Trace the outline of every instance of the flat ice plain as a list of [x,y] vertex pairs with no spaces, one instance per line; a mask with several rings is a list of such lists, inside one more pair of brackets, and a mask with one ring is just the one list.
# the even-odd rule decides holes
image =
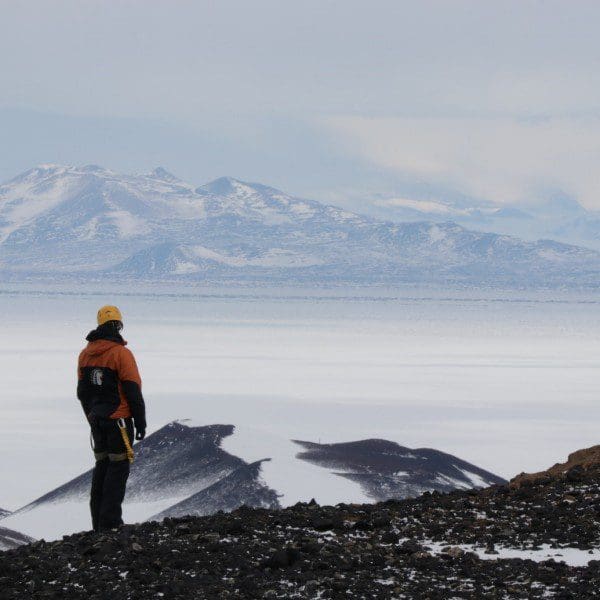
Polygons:
[[92,466],[87,427],[75,395],[76,359],[100,305],[116,303],[124,312],[126,338],[137,357],[144,382],[150,432],[175,419],[191,418],[196,423],[233,423],[245,433],[225,444],[246,459],[264,458],[263,445],[251,436],[329,442],[381,437],[412,447],[431,447],[449,452],[505,477],[545,468],[574,450],[600,442],[600,406],[598,372],[600,357],[600,297],[549,293],[394,291],[299,291],[124,288],[109,294],[102,291],[1,285],[0,308],[3,318],[0,342],[0,507],[14,510]]

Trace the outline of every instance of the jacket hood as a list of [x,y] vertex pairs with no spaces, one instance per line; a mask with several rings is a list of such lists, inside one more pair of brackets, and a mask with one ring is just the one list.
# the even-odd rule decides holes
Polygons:
[[109,349],[115,346],[120,345],[126,345],[127,341],[119,342],[103,339],[99,339],[97,340],[89,341],[88,345],[84,350],[85,353],[91,356],[97,356],[104,353]]
[[88,345],[84,351],[91,356],[96,356],[105,352],[110,348],[119,345],[125,346],[127,343],[120,334],[112,329],[105,326],[100,326],[93,330],[86,336],[86,340],[89,342]]
[[126,345],[127,343],[120,334],[117,330],[110,326],[110,324],[105,324],[99,326],[95,329],[89,332],[86,338],[87,341],[92,342],[99,340],[106,340],[114,342],[122,345]]

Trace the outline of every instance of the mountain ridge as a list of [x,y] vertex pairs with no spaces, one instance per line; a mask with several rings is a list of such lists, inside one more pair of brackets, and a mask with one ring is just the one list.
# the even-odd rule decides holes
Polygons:
[[0,186],[0,270],[7,279],[99,280],[112,276],[141,281],[194,281],[218,283],[385,284],[416,283],[515,286],[598,286],[600,252],[549,240],[525,241],[505,235],[473,231],[449,221],[398,223],[378,220],[340,208],[292,196],[274,188],[224,177],[195,188],[160,167],[145,175],[123,175],[95,165],[75,167],[44,165],[27,171]]
[[425,220],[440,222],[451,220],[469,229],[484,232],[492,232],[517,237],[529,241],[547,238],[564,243],[600,250],[600,211],[587,209],[572,198],[564,196],[550,197],[544,201],[530,202],[522,202],[518,206],[496,202],[469,200],[431,200],[396,197],[376,196],[368,204],[368,214],[375,218],[397,222],[413,222]]

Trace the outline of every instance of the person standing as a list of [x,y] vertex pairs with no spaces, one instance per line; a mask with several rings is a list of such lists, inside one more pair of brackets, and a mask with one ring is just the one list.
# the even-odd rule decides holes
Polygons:
[[90,497],[90,506],[93,531],[102,531],[122,526],[122,506],[133,455],[133,440],[144,440],[146,427],[146,410],[141,388],[142,384],[135,358],[122,337],[123,321],[121,313],[116,306],[103,306],[97,313],[97,327],[86,336],[88,343],[79,355],[77,395],[90,426],[95,458]]

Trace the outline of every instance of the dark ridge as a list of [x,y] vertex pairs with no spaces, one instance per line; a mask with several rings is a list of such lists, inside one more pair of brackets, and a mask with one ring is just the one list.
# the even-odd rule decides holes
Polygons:
[[[22,545],[31,543],[35,541],[32,537],[28,536],[7,528],[0,527],[0,550],[6,550],[16,548]],[[1,591],[1,585],[0,588],[0,598],[2,598]]]
[[[305,450],[297,454],[298,458],[330,470],[341,476],[359,483],[367,495],[375,500],[383,500],[417,495],[427,490],[434,490],[447,492],[460,487],[464,488],[507,483],[503,479],[470,463],[449,454],[433,449],[411,449],[390,441],[379,439],[370,439],[347,443],[323,444],[297,440],[293,440]],[[472,474],[475,478],[467,476],[465,472]]]
[[247,465],[243,465],[219,481],[160,513],[150,520],[160,520],[167,517],[198,516],[204,516],[212,514],[219,510],[230,511],[242,505],[253,507],[275,509],[281,508],[278,499],[278,494],[259,481],[259,477],[262,463],[271,459],[264,459]]
[[[222,439],[232,434],[234,430],[234,425],[210,425],[198,427],[190,427],[178,422],[172,422],[135,445],[136,461],[128,483],[127,502],[139,499],[149,500],[160,495],[167,489],[171,495],[192,486],[201,487],[201,483],[211,484],[236,469],[246,464],[243,460],[228,453],[220,447]],[[43,503],[71,498],[88,498],[92,471],[90,470],[46,494],[18,511],[24,511]]]

